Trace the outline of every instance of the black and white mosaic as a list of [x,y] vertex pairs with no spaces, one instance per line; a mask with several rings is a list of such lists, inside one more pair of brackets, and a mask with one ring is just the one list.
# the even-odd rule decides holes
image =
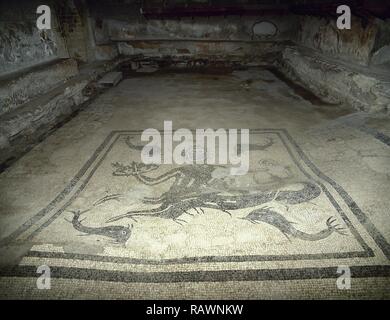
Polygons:
[[[64,278],[107,280],[123,282],[159,282],[300,279],[330,277],[336,276],[335,269],[340,263],[350,265],[358,277],[389,276],[390,246],[349,194],[339,185],[320,171],[308,158],[285,129],[251,130],[250,169],[245,176],[231,176],[226,167],[218,165],[144,165],[140,160],[140,147],[133,142],[139,140],[140,131],[115,131],[110,134],[65,189],[47,206],[2,242],[2,246],[25,241],[35,244],[19,266],[2,271],[3,275],[24,277],[35,272],[34,266],[44,263],[54,265],[56,276]],[[101,263],[97,270],[95,263]]]

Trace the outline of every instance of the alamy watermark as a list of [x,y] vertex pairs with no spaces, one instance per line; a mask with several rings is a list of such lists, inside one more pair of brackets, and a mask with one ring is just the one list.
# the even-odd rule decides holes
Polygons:
[[49,266],[45,265],[42,265],[37,268],[37,274],[41,274],[40,275],[37,279],[36,284],[38,289],[42,290],[46,290],[51,289],[51,271]]
[[51,10],[49,6],[47,5],[41,5],[37,7],[37,9],[36,13],[41,15],[37,18],[36,25],[39,30],[50,30],[51,28]]
[[184,128],[173,131],[172,126],[172,121],[164,121],[164,129],[161,134],[159,130],[151,128],[144,130],[141,136],[141,141],[148,142],[141,151],[141,161],[146,164],[176,164],[180,165],[187,164],[206,164],[231,165],[230,172],[231,175],[245,175],[249,169],[249,129],[219,129],[215,130],[211,129],[196,129],[194,132]]
[[[52,28],[51,23],[51,10],[49,6],[42,4],[37,7],[36,13],[40,15],[37,17],[36,25],[39,30],[49,30]],[[347,5],[339,5],[336,10],[336,13],[339,14],[336,22],[337,28],[341,30],[346,29],[351,29],[351,8]],[[141,9],[141,15],[142,13],[142,7]]]
[[347,290],[351,289],[351,271],[349,266],[341,265],[343,266],[338,266],[337,270],[337,274],[341,275],[337,278],[336,283],[337,288],[341,290]]

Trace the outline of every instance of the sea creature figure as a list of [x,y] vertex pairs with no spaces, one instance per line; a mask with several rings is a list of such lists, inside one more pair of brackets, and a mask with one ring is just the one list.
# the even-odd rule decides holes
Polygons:
[[[272,201],[285,205],[294,205],[309,201],[318,197],[321,193],[321,188],[313,181],[301,181],[291,184],[291,191],[288,185],[282,189],[273,189],[264,191],[257,183],[253,183],[253,188],[243,187],[232,187],[229,175],[216,175],[217,170],[223,171],[226,167],[222,165],[198,164],[186,165],[174,168],[158,175],[152,172],[159,169],[159,165],[138,163],[134,162],[127,165],[117,162],[112,164],[114,170],[113,175],[119,177],[133,177],[143,184],[149,186],[159,185],[165,183],[170,183],[169,189],[158,197],[144,197],[142,203],[159,206],[145,210],[129,211],[123,214],[115,216],[106,221],[109,223],[126,218],[134,219],[138,217],[155,217],[165,219],[170,219],[180,224],[186,220],[181,219],[181,215],[186,214],[192,215],[190,211],[192,209],[199,213],[199,211],[203,213],[203,208],[215,209],[231,215],[229,211],[259,206]],[[274,142],[273,138],[268,138],[265,144],[249,144],[249,150],[264,150],[272,146]],[[124,141],[130,149],[139,151],[143,147],[132,144],[130,137]],[[240,144],[238,152],[242,152]]]
[[[283,204],[297,204],[309,201],[319,196],[322,190],[316,184],[309,182],[299,182],[302,188],[298,190],[289,190],[283,191],[279,190],[250,193],[241,193],[231,194],[219,191],[200,192],[191,185],[186,188],[184,185],[180,186],[178,184],[185,181],[181,180],[180,182],[176,181],[168,191],[158,198],[145,198],[144,203],[160,204],[159,207],[151,209],[135,211],[130,211],[124,214],[111,218],[106,222],[112,222],[127,218],[135,219],[137,217],[156,217],[166,219],[171,219],[178,223],[185,221],[178,218],[185,213],[189,214],[189,209],[194,209],[198,212],[199,208],[203,213],[203,208],[216,209],[231,215],[230,210],[235,210],[258,206],[273,201],[279,202]],[[191,182],[196,185],[194,181]]]
[[90,227],[86,226],[81,223],[85,218],[80,221],[80,215],[90,210],[89,208],[88,210],[82,211],[81,210],[71,211],[73,214],[72,220],[67,222],[72,223],[73,227],[77,230],[81,232],[85,235],[98,235],[108,237],[114,240],[115,243],[125,243],[130,238],[132,231],[133,225],[128,225],[127,227],[121,226],[116,226],[94,227]]
[[275,227],[279,230],[289,239],[292,237],[298,238],[302,240],[309,241],[316,241],[324,239],[328,237],[335,232],[343,235],[347,235],[345,229],[338,224],[333,224],[336,222],[336,218],[331,217],[327,219],[326,224],[327,228],[320,231],[312,234],[300,231],[293,226],[294,222],[287,220],[284,216],[268,207],[263,207],[263,208],[255,210],[251,212],[245,217],[241,218],[255,224],[262,223],[266,223]]

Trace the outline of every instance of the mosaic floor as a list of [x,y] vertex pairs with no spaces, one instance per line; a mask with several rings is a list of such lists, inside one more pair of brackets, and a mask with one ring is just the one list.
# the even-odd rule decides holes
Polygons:
[[[1,247],[7,250],[28,244],[16,265],[2,267],[0,285],[4,297],[27,297],[170,298],[281,298],[376,297],[389,297],[390,247],[386,238],[352,196],[331,175],[323,173],[297,143],[288,129],[251,128],[250,133],[250,169],[245,175],[233,176],[229,174],[229,165],[143,165],[140,156],[140,130],[110,130],[100,136],[100,143],[52,200],[0,240]],[[337,269],[341,266],[351,267],[354,290],[345,292],[336,289]],[[35,285],[37,268],[42,265],[50,266],[53,285],[53,290],[38,290]]]

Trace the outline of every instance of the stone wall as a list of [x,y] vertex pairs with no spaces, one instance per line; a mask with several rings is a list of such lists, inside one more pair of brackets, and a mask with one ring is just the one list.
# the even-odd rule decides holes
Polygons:
[[[220,17],[212,17],[212,19],[201,17],[162,20],[156,19],[146,19],[140,16],[120,20],[120,15],[115,19],[102,19],[103,29],[96,29],[96,33],[102,30],[106,34],[96,36],[104,41],[108,39],[116,41],[127,41],[139,39],[146,40],[193,40],[216,41],[240,41],[263,40],[291,40],[295,38],[294,26],[297,26],[297,22],[293,16],[262,16],[256,17],[248,16],[240,17],[236,16]],[[264,22],[266,22],[274,28],[274,32],[268,30]]]
[[0,81],[0,115],[13,110],[30,100],[40,95],[44,94],[53,88],[77,75],[79,71],[76,61],[72,59],[60,59],[46,65],[33,68],[10,79]]
[[91,20],[89,8],[85,0],[66,0],[57,2],[55,6],[61,27],[61,34],[66,44],[70,57],[77,60],[79,64],[91,62],[98,60],[109,60],[117,57],[118,51],[115,47],[112,53],[102,45],[96,45],[93,30],[94,26],[92,25],[94,22],[92,18]]
[[372,51],[370,65],[380,65],[387,64],[390,68],[390,18],[384,21],[380,20],[377,21],[378,31],[376,36],[375,43],[374,47]]
[[324,18],[308,16],[300,16],[298,40],[294,46],[286,46],[276,63],[278,67],[286,76],[307,88],[327,102],[338,104],[343,103],[350,105],[356,109],[371,112],[388,112],[390,108],[390,54],[389,22],[377,19],[365,21],[353,16],[351,30],[339,30],[336,26],[336,18]]
[[65,42],[70,57],[80,62],[78,63],[87,62],[89,59],[88,49],[89,41],[88,34],[86,24],[87,24],[86,13],[86,9],[83,4],[83,2],[71,0],[73,1],[59,1],[55,6],[56,12],[61,28],[61,35]]
[[299,35],[298,43],[304,46],[315,49],[332,57],[359,64],[366,65],[369,63],[371,52],[374,46],[376,35],[379,27],[373,22],[365,23],[360,19],[353,17],[351,26],[351,30],[345,29],[340,31],[336,25],[336,18],[323,18],[308,16],[301,16],[300,20]]
[[36,27],[36,20],[38,16],[35,11],[42,2],[34,0],[29,1],[25,0],[19,1],[2,1],[0,4],[0,76],[19,71],[32,66],[54,60],[60,58],[68,57],[64,42],[60,34],[58,27],[58,22],[53,14],[52,24],[54,29],[39,31]]
[[91,4],[90,10],[93,21],[93,28],[94,36],[97,46],[102,46],[109,52],[114,44],[122,55],[142,54],[149,56],[202,55],[223,56],[233,55],[249,59],[257,57],[259,59],[277,55],[281,50],[282,43],[296,38],[298,23],[296,16],[232,16],[222,17],[214,16],[210,18],[204,17],[188,17],[177,19],[173,18],[165,19],[147,19],[140,14],[140,3],[133,1],[128,3],[104,4],[95,5]]
[[312,51],[297,47],[288,47],[284,49],[281,59],[276,63],[281,71],[289,78],[309,89],[309,90],[329,103],[340,104],[344,103],[354,107],[355,109],[370,112],[386,112],[390,110],[390,79],[382,74],[371,72],[368,69],[354,68],[347,64],[341,64],[336,60],[331,59]]
[[93,64],[93,67],[83,66],[88,62],[95,62],[95,49],[89,26],[88,11],[83,0],[48,0],[44,3],[51,8],[52,29],[41,31],[36,27],[37,16],[36,11],[38,6],[43,3],[38,0],[19,0],[14,2],[6,1],[0,1],[0,168],[16,159],[22,154],[50,132],[60,122],[69,117],[98,91],[95,85],[97,79],[117,66],[121,60]]
[[119,58],[113,61],[104,62],[94,65],[94,68],[87,68],[77,75],[46,92],[34,98],[14,109],[0,116],[0,170],[7,166],[37,143],[49,134],[60,122],[64,121],[70,117],[87,101],[97,95],[99,91],[96,80],[100,78],[107,72],[117,68],[119,64],[125,61]]

